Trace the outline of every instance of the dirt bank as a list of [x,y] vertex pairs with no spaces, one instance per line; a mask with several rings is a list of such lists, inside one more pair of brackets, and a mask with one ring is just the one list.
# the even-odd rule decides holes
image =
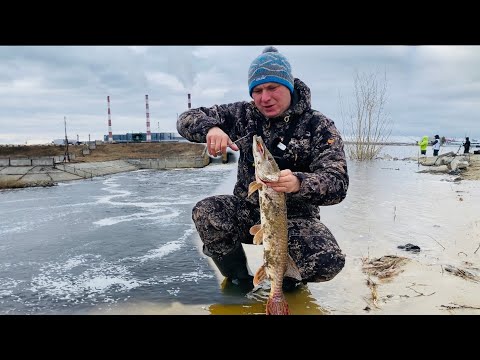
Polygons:
[[[161,156],[179,155],[192,156],[201,156],[204,150],[204,144],[200,144],[187,142],[162,142],[158,143],[128,143],[106,144],[96,145],[96,149],[90,150],[90,155],[83,155],[84,145],[69,145],[68,150],[69,154],[75,154],[75,162],[93,162],[117,160],[128,159],[151,158],[157,158]],[[12,147],[0,146],[0,157],[32,157],[55,156],[63,156],[65,152],[65,146],[43,145],[33,145],[31,146],[16,146]]]
[[476,154],[472,154],[474,155],[470,155],[469,165],[467,169],[466,170],[462,172],[461,177],[462,179],[473,180],[480,180],[480,155]]
[[[200,144],[187,142],[163,142],[159,143],[129,143],[107,144],[97,145],[95,150],[91,150],[90,155],[83,155],[84,145],[68,146],[69,153],[75,154],[75,162],[98,162],[127,159],[156,158],[163,156],[179,155],[192,156],[202,156],[204,149],[204,144]],[[31,146],[18,146],[12,147],[0,146],[0,157],[31,157],[54,156],[63,156],[65,151],[65,146],[41,145],[33,145]],[[480,155],[475,154],[471,154],[468,168],[460,174],[462,179],[475,180],[480,180]]]
[[[82,145],[68,147],[68,154],[75,154],[74,160],[63,165],[68,166],[65,177],[60,173],[60,166],[54,167],[43,166],[37,167],[0,167],[0,189],[20,188],[36,186],[53,186],[58,181],[66,181],[83,177],[89,173],[99,173],[98,169],[93,170],[88,169],[81,170],[83,165],[92,164],[105,164],[128,159],[158,159],[176,157],[202,157],[205,149],[204,144],[185,142],[164,142],[160,143],[126,143],[97,145],[95,149],[91,149],[89,154],[84,155],[83,150],[87,148]],[[43,145],[19,146],[12,147],[0,146],[0,158],[8,158],[13,159],[17,158],[58,157],[63,158],[65,151],[65,146]],[[100,165],[115,174],[120,169],[129,169],[123,171],[130,171],[135,166],[115,166],[111,167]]]

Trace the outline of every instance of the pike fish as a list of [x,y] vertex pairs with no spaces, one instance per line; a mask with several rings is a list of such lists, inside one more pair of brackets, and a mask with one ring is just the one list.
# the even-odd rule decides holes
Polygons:
[[295,263],[288,253],[288,240],[287,213],[285,193],[277,192],[263,183],[277,181],[280,175],[280,170],[274,158],[266,147],[261,137],[253,135],[253,152],[256,180],[249,184],[248,197],[258,190],[259,194],[260,213],[261,223],[253,226],[250,230],[250,234],[254,235],[253,243],[259,245],[263,243],[264,249],[263,259],[264,263],[257,271],[253,280],[255,287],[266,279],[270,280],[271,287],[266,306],[266,315],[289,315],[290,311],[282,288],[284,276],[288,276],[301,281],[301,276]]

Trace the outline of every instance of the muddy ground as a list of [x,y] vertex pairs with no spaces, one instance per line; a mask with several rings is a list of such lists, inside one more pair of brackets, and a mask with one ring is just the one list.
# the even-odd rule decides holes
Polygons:
[[[80,162],[93,162],[117,160],[136,158],[158,158],[159,156],[180,155],[180,154],[188,156],[196,155],[201,156],[204,150],[204,144],[199,144],[187,142],[162,142],[158,143],[121,143],[96,145],[96,149],[90,150],[90,155],[82,155],[86,145],[68,145],[68,152],[75,155],[75,161]],[[32,157],[55,156],[61,156],[65,154],[65,146],[45,145],[30,145],[28,146],[0,146],[0,157]]]

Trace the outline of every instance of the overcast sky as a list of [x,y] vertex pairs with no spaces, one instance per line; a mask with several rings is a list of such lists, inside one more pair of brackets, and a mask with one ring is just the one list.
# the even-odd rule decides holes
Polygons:
[[[64,138],[64,117],[66,117],[68,138],[82,141],[99,139],[108,134],[108,116],[107,97],[109,95],[113,133],[146,132],[146,113],[145,94],[149,97],[151,132],[176,132],[176,116],[188,108],[187,94],[191,93],[191,107],[206,106],[250,99],[247,84],[247,71],[252,60],[263,50],[263,46],[0,46],[0,144],[48,143],[55,139]],[[480,46],[285,46],[272,44],[289,59],[294,77],[298,77],[310,87],[312,94],[312,107],[334,120],[341,132],[345,129],[340,113],[339,95],[347,102],[352,102],[355,71],[366,73],[385,73],[387,78],[387,100],[385,112],[392,119],[394,126],[391,134],[419,139],[424,135],[462,138],[466,135],[480,139]]]

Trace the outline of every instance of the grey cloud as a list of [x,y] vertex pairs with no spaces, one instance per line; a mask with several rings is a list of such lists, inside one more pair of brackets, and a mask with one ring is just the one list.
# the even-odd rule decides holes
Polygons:
[[[72,134],[100,139],[107,133],[107,96],[111,96],[112,127],[114,132],[145,131],[145,94],[149,95],[152,130],[175,131],[176,115],[187,109],[187,92],[192,93],[192,107],[204,106],[250,99],[247,90],[247,71],[251,61],[263,50],[264,46],[152,46],[136,48],[123,46],[0,46],[0,143],[23,143],[28,139],[44,138],[50,141],[62,135],[63,117],[67,117]],[[387,109],[395,123],[394,134],[416,137],[434,132],[451,137],[462,137],[467,130],[473,137],[480,137],[480,122],[476,119],[480,109],[476,101],[480,96],[480,46],[451,47],[407,46],[286,46],[272,44],[291,61],[294,74],[311,87],[313,107],[340,123],[339,110],[339,94],[347,98],[352,96],[354,71],[386,71],[388,85],[388,98]],[[162,82],[151,74],[166,74]],[[177,80],[184,88],[175,85]]]

